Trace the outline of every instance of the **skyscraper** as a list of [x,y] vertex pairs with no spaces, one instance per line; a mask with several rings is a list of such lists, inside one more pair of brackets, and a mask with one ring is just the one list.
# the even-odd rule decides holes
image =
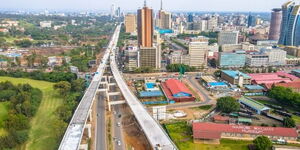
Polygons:
[[110,11],[111,18],[115,17],[116,10],[115,9],[115,5],[113,3],[111,6],[111,13]]
[[280,38],[278,43],[282,45],[297,46],[299,46],[300,44],[300,5],[296,5],[296,3],[292,1],[289,1],[282,5],[282,16],[281,29]]
[[125,17],[125,27],[126,33],[136,33],[136,25],[137,27],[136,22],[136,15],[134,14],[127,14]]
[[158,19],[158,27],[162,29],[171,29],[172,22],[170,21],[172,21],[171,18],[171,13],[167,12],[168,11],[163,10],[163,5],[162,0],[161,1],[161,9],[159,11],[158,16],[159,14]]
[[153,10],[147,7],[146,2],[146,0],[144,6],[142,9],[138,9],[137,16],[138,37],[138,43],[139,47],[152,47],[153,45]]
[[188,53],[190,57],[190,61],[189,65],[197,68],[206,67],[207,63],[208,44],[208,42],[190,42],[189,45],[189,51]]
[[277,8],[276,8],[272,10],[271,19],[270,29],[269,34],[269,40],[279,40],[280,34],[280,27],[282,19],[282,13],[281,9]]
[[256,26],[256,17],[250,14],[249,13],[248,20],[248,27],[252,27]]
[[190,14],[188,16],[187,22],[193,22],[194,21],[193,16],[194,15]]

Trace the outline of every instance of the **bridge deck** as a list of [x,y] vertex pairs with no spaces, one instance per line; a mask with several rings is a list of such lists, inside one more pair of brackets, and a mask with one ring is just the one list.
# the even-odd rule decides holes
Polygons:
[[59,150],[75,150],[79,149],[79,147],[83,133],[84,129],[89,113],[89,111],[91,107],[102,77],[106,67],[111,49],[116,45],[117,40],[119,40],[115,37],[118,36],[120,31],[119,25],[116,29],[114,34],[106,50],[101,63],[100,64],[97,70],[97,72],[94,76],[92,81],[91,82],[77,108],[68,127],[62,140],[60,145]]
[[136,119],[141,127],[147,138],[153,149],[154,148],[159,144],[162,149],[163,150],[173,150],[177,149],[175,145],[169,137],[164,130],[159,124],[148,112],[144,106],[131,91],[124,80],[119,71],[116,64],[115,59],[114,53],[112,53],[110,59],[110,63],[112,72],[115,79],[127,103],[131,109]]

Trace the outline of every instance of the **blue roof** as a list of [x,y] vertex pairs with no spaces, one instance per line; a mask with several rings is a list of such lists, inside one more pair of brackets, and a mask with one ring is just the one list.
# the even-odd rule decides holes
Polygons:
[[154,30],[157,30],[160,34],[173,33],[173,30],[169,29],[161,29],[157,28]]
[[262,90],[265,88],[259,85],[245,85],[245,88],[251,90]]
[[238,77],[238,75],[240,75],[244,77],[245,78],[252,78],[246,74],[239,71],[229,70],[222,70],[222,72],[233,78],[237,79]]
[[141,91],[140,93],[139,91],[139,96],[142,97],[158,97],[163,96],[163,93],[160,91]]
[[149,89],[150,89],[154,88],[156,84],[154,83],[145,83],[146,87]]
[[296,69],[291,71],[294,71],[292,72],[300,73],[300,69]]
[[223,82],[209,82],[208,85],[211,86],[227,86],[227,84]]

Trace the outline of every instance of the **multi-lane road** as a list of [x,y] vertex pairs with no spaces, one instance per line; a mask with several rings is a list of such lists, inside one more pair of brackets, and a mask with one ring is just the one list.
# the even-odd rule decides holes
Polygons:
[[97,115],[96,132],[96,150],[106,150],[107,147],[106,142],[106,112],[105,103],[104,92],[100,92],[97,101]]

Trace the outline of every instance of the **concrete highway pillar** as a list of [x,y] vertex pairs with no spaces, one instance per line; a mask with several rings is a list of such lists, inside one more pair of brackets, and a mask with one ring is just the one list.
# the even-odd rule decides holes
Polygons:
[[89,120],[92,121],[92,110],[90,108],[89,113]]
[[88,144],[80,144],[79,149],[80,150],[88,150]]
[[88,131],[88,137],[91,138],[91,134],[92,136],[91,131],[91,124],[86,124],[85,127]]

